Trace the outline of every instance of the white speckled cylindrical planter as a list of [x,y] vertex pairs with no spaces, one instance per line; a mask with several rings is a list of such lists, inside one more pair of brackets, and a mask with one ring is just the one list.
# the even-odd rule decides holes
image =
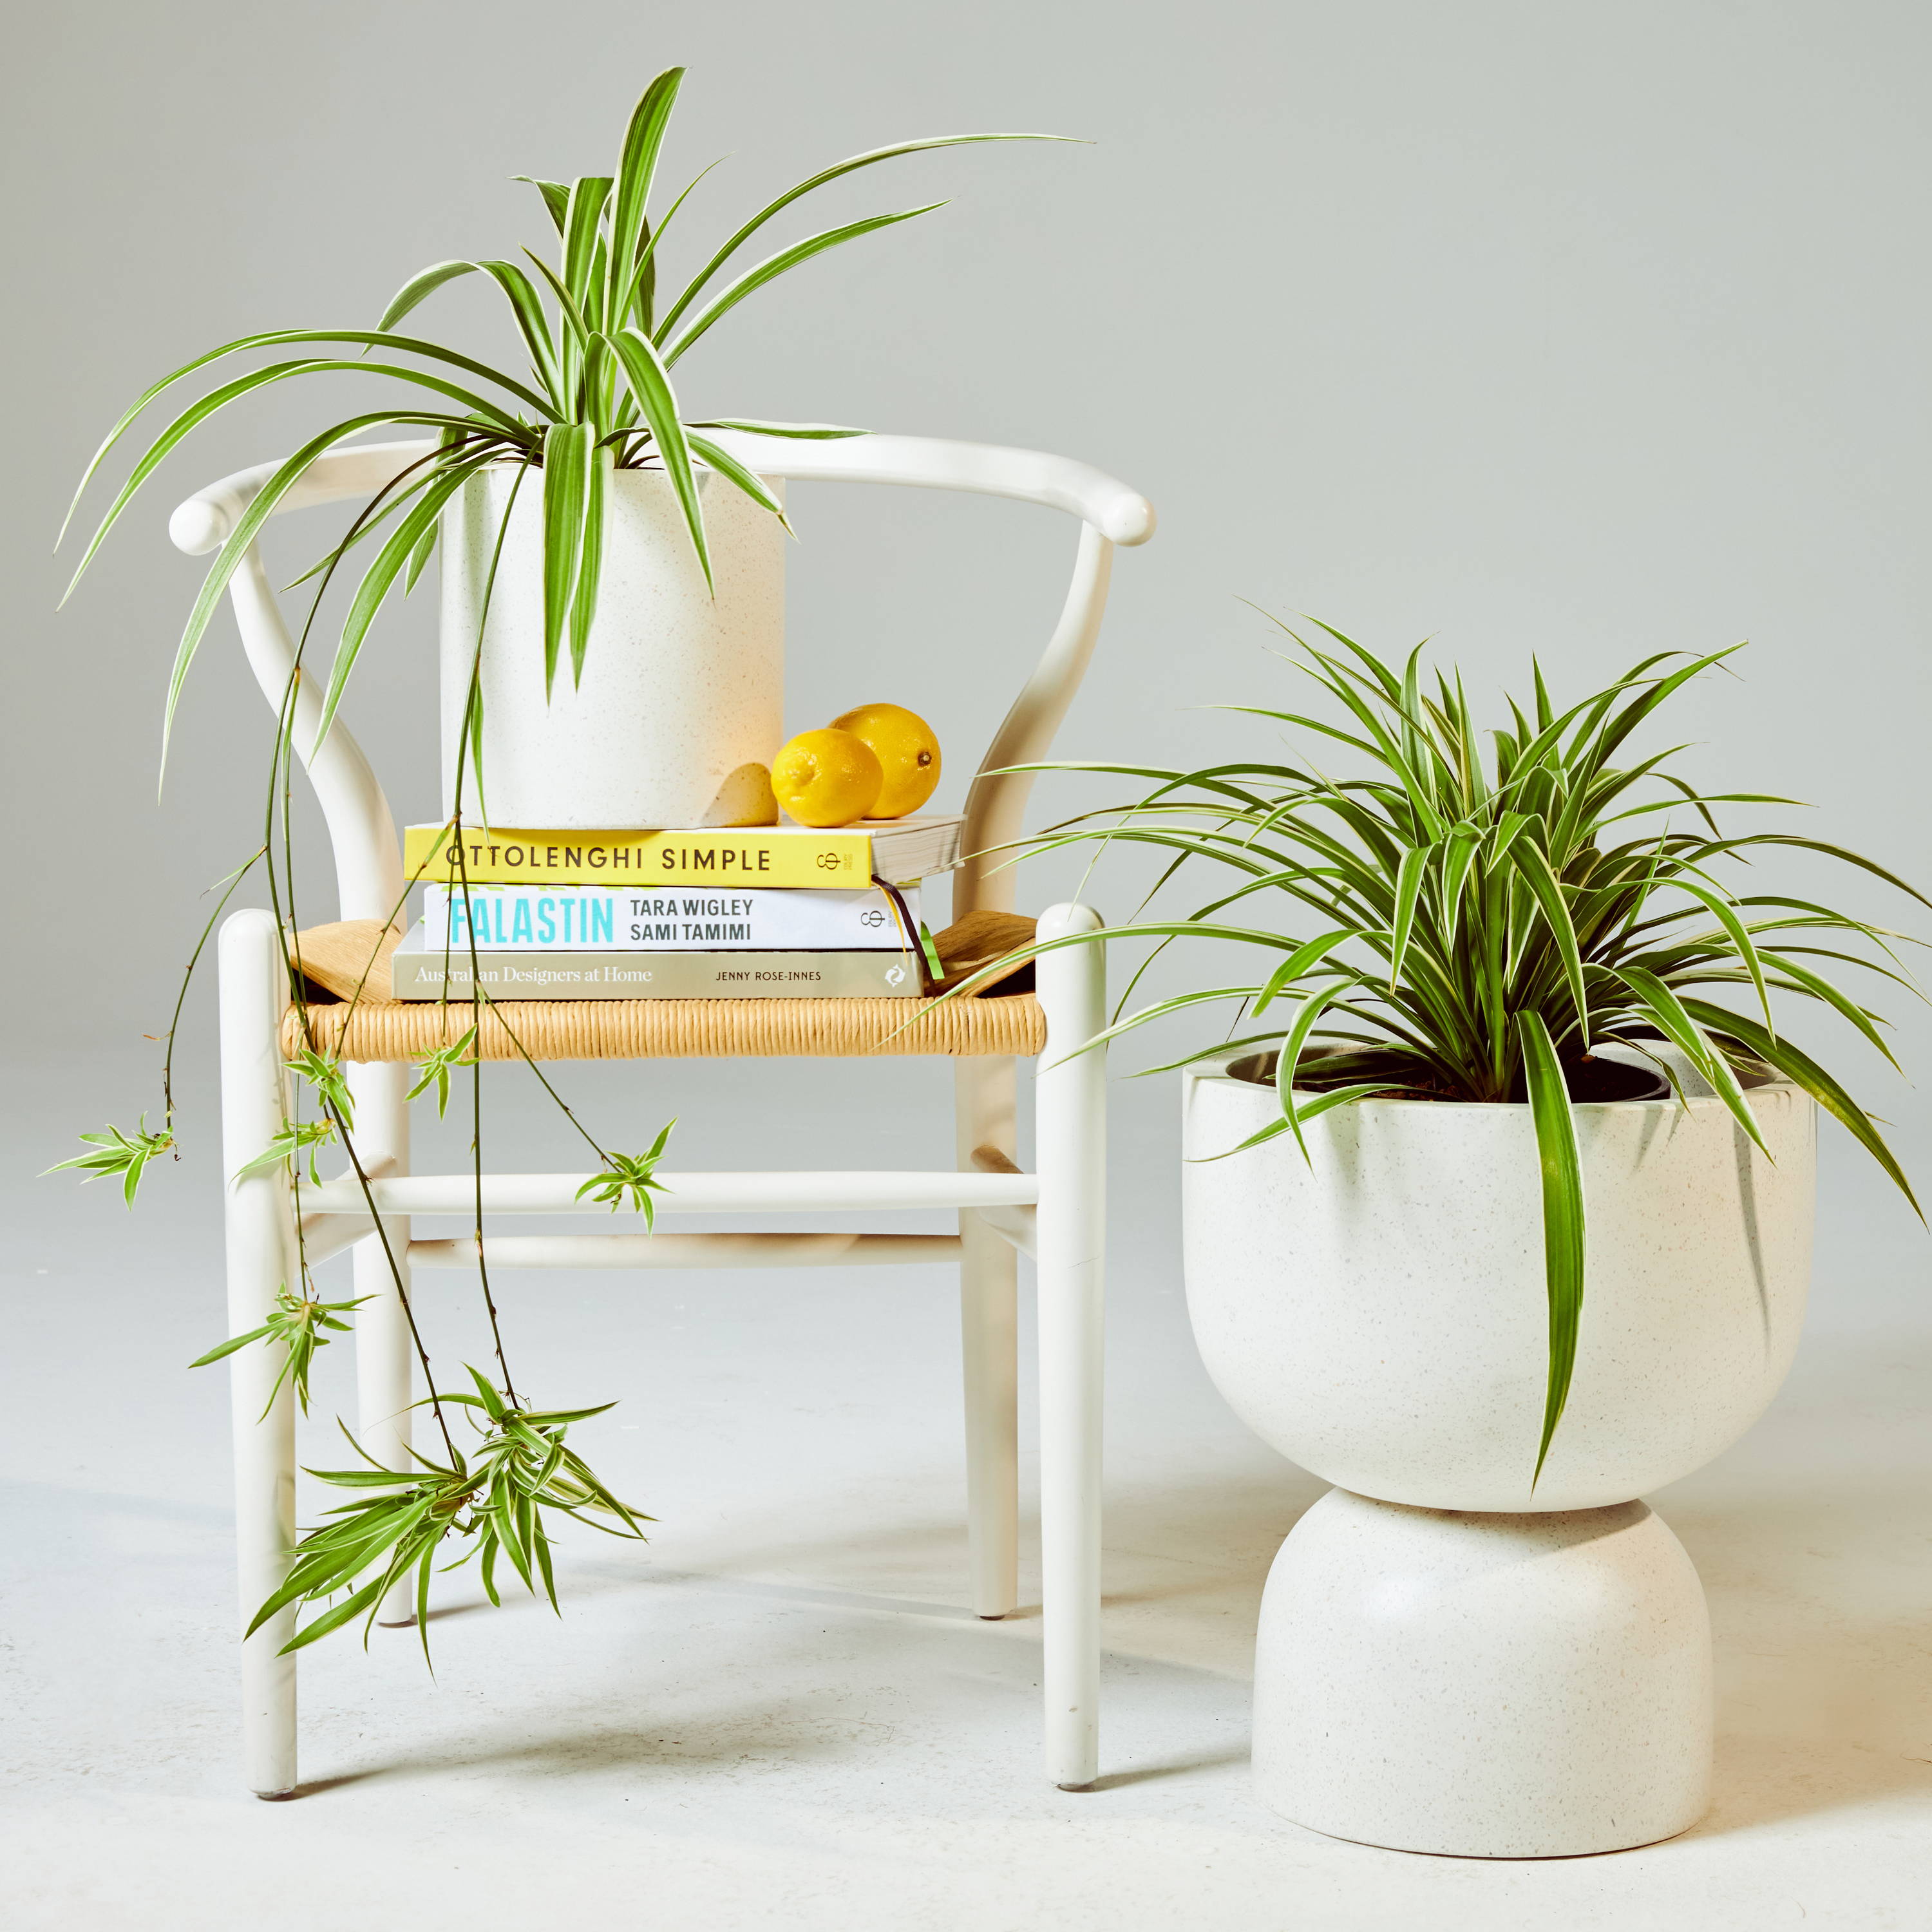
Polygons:
[[1289,1818],[1335,1837],[1412,1851],[1497,1857],[1538,1857],[1610,1851],[1670,1838],[1696,1822],[1709,1804],[1712,1712],[1711,1635],[1702,1590],[1689,1558],[1666,1526],[1640,1502],[1582,1511],[1485,1515],[1414,1509],[1333,1490],[1301,1519],[1272,1567],[1260,1616],[1256,1672],[1254,1771],[1258,1794]]
[[[1334,1110],[1309,1124],[1307,1162],[1288,1136],[1218,1160],[1279,1114],[1272,1088],[1208,1065],[1184,1084],[1184,1226],[1190,1315],[1206,1366],[1236,1413],[1280,1452],[1339,1487],[1287,1539],[1270,1577],[1257,1663],[1256,1761],[1262,1795],[1292,1817],[1336,1835],[1415,1850],[1502,1857],[1598,1852],[1670,1835],[1700,1814],[1709,1773],[1708,1662],[1691,1670],[1685,1648],[1707,1642],[1695,1572],[1666,1528],[1633,1498],[1709,1461],[1757,1420],[1790,1368],[1809,1289],[1816,1111],[1802,1090],[1774,1080],[1751,1088],[1748,1102],[1773,1159],[1768,1162],[1679,1058],[1667,1052],[1684,1097],[1578,1108],[1588,1233],[1586,1285],[1572,1388],[1541,1479],[1532,1487],[1546,1376],[1547,1322],[1538,1162],[1527,1108],[1379,1101]],[[1609,1696],[1665,1754],[1666,1769],[1598,1708]],[[1464,1768],[1450,1735],[1479,1739],[1481,1776]],[[1539,1715],[1510,1690],[1534,1682]],[[1370,1678],[1384,1687],[1357,1711]]]
[[[716,594],[709,594],[668,478],[657,470],[615,472],[607,502],[600,594],[580,685],[573,685],[566,644],[547,702],[544,677],[541,470],[530,471],[518,492],[490,592],[480,666],[484,708],[482,803],[493,825],[562,830],[696,826],[742,823],[763,791],[753,766],[769,764],[783,741],[784,533],[775,518],[707,470],[698,472]],[[443,514],[441,666],[444,810],[452,810],[460,730],[493,552],[516,472],[506,465],[472,479]],[[464,781],[465,814],[478,813],[474,771]]]

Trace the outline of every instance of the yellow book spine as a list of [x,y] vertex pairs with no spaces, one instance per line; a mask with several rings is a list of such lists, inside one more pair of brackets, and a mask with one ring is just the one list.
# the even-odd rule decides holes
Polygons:
[[668,886],[760,884],[772,888],[850,888],[868,884],[872,877],[870,837],[865,832],[844,831],[772,834],[758,829],[562,832],[517,829],[464,830],[459,854],[457,839],[446,827],[417,826],[404,833],[405,876],[439,883],[610,884],[614,881]]

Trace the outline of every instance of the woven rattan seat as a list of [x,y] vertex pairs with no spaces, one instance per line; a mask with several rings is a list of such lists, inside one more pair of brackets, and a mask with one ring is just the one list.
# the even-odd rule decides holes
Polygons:
[[[880,998],[517,1000],[487,1007],[479,1021],[476,1051],[482,1059],[548,1060],[728,1057],[1036,1056],[1046,1043],[1045,1016],[1031,990],[1014,990],[1030,970],[1024,966],[980,996],[950,999]],[[390,998],[389,958],[398,938],[372,922],[346,922],[302,932],[296,947],[314,999],[286,1010],[281,1031],[285,1055],[307,1046],[348,1062],[407,1062],[460,1037],[473,1021],[468,1002],[399,1001]],[[979,914],[946,929],[934,940],[950,986],[1033,938],[1034,922],[1018,916]]]
[[[887,998],[520,1001],[484,1011],[476,1043],[482,1059],[551,1060],[680,1058],[902,1055],[1036,1055],[1045,1043],[1045,1022],[1037,998],[1030,993],[992,998],[913,1000]],[[409,1061],[460,1037],[472,1021],[468,1004],[368,1001],[308,1008],[314,1045],[325,1054],[352,1062]],[[291,1054],[304,1044],[300,1012],[291,1006],[284,1020],[283,1046]]]

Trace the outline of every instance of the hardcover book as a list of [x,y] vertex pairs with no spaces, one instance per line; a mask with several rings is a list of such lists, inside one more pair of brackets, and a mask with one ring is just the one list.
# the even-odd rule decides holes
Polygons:
[[876,876],[897,886],[952,868],[960,862],[962,819],[954,814],[867,822],[838,830],[820,830],[787,823],[766,827],[666,830],[559,831],[518,829],[464,830],[459,842],[446,824],[410,826],[404,834],[404,869],[410,878],[440,883],[647,884],[652,886],[722,887],[749,884],[794,889],[862,888]]
[[876,886],[861,890],[748,887],[728,890],[637,886],[586,886],[485,884],[462,886],[427,886],[422,920],[430,944],[467,953],[472,940],[478,951],[564,952],[602,950],[648,952],[717,950],[916,951],[921,900],[916,885],[894,895]]
[[[918,954],[872,951],[718,951],[646,953],[628,951],[479,951],[473,963],[482,988],[496,1000],[873,997],[916,998],[923,991]],[[466,1000],[472,992],[472,956],[430,939],[419,922],[390,956],[392,997],[401,1000]]]

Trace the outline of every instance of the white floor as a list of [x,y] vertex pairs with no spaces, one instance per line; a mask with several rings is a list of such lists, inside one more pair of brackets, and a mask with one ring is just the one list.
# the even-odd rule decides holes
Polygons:
[[[1258,1589],[1275,1546],[1320,1487],[1249,1438],[1208,1387],[1188,1344],[1163,1176],[1172,1173],[1164,1101],[1123,1100],[1110,1407],[1106,1684],[1102,1788],[1078,1796],[1047,1787],[1038,1768],[1036,1617],[982,1624],[962,1608],[953,1312],[947,1272],[518,1278],[504,1295],[527,1379],[548,1402],[624,1400],[582,1446],[660,1522],[648,1551],[578,1536],[562,1568],[563,1620],[520,1600],[493,1612],[459,1576],[434,1619],[434,1678],[406,1631],[320,1646],[303,1663],[303,1796],[281,1806],[256,1802],[236,1783],[221,1373],[180,1367],[220,1331],[218,1265],[206,1160],[169,1172],[137,1215],[59,1178],[22,1185],[7,1226],[4,1596],[0,1596],[0,1917],[10,1928],[467,1927],[490,1919],[677,1928],[1480,1928],[1482,1930],[1932,1926],[1932,1342],[1922,1248],[1860,1226],[1870,1195],[1847,1182],[1828,1213],[1818,1324],[1772,1417],[1717,1465],[1655,1498],[1702,1571],[1716,1616],[1722,1701],[1717,1808],[1674,1843],[1604,1858],[1503,1864],[1414,1857],[1324,1840],[1260,1808],[1246,1778],[1247,1655]],[[695,1166],[782,1158],[709,1069],[652,1076]],[[44,1164],[94,1096],[31,1074],[14,1083],[12,1174]],[[831,1130],[944,1091],[934,1070],[866,1070]],[[327,1361],[304,1460],[334,1461],[328,1417],[350,1398],[346,1348]],[[466,1283],[436,1278],[457,1358],[475,1333]],[[1845,1282],[1846,1255],[1916,1279]],[[944,1158],[913,1136],[900,1158]]]

